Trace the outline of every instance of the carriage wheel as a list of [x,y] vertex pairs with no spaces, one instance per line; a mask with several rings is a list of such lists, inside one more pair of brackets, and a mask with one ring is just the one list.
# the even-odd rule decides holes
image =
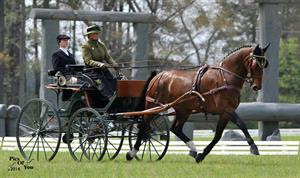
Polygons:
[[[156,115],[153,119],[150,124],[150,128],[145,134],[143,137],[139,151],[136,156],[137,161],[138,160],[144,160],[142,159],[154,161],[157,160],[161,160],[164,156],[166,154],[169,143],[169,132],[168,119],[166,116],[160,115]],[[137,138],[137,134],[139,129],[137,124],[133,124],[130,128],[129,133],[129,145],[131,150],[132,150],[134,145]]]
[[69,123],[66,135],[68,146],[69,151],[74,160],[78,161],[89,160],[95,160],[100,161],[104,157],[107,147],[107,129],[102,116],[95,110],[91,108],[81,108],[73,114]]
[[125,132],[125,128],[124,124],[116,122],[112,121],[114,120],[111,120],[107,121],[108,136],[107,153],[107,154],[110,160],[112,160],[116,158],[120,151],[122,147],[124,139]]
[[20,152],[25,159],[28,160],[32,158],[36,158],[37,160],[44,159],[50,161],[54,158],[58,151],[60,145],[61,131],[61,126],[60,119],[53,105],[49,102],[43,99],[33,99],[28,102],[25,105],[18,116],[16,134],[17,144]]

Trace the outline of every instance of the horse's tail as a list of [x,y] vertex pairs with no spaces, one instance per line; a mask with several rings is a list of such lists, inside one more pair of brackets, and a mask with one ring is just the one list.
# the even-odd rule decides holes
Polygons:
[[136,104],[135,109],[136,111],[140,111],[145,109],[145,102],[146,94],[149,84],[153,78],[157,75],[157,72],[156,71],[152,71],[149,77],[145,83],[142,93],[139,99]]

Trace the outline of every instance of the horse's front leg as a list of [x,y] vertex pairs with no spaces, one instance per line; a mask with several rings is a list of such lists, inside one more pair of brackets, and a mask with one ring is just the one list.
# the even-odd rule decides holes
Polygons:
[[201,153],[197,154],[196,158],[195,158],[197,163],[198,163],[204,160],[204,159],[209,153],[212,149],[217,143],[220,139],[225,128],[228,122],[228,116],[225,112],[224,114],[220,115],[220,117],[218,121],[216,130],[215,135],[213,139],[209,145],[205,148],[202,154]]
[[231,116],[230,119],[231,121],[240,128],[246,137],[247,141],[250,146],[250,152],[255,155],[259,155],[259,152],[257,147],[249,133],[247,129],[246,125],[240,117],[238,116],[236,112],[231,112],[233,113],[227,113]]
[[133,148],[133,149],[128,152],[127,151],[126,158],[129,161],[133,159],[136,155],[139,149],[139,148],[141,145],[144,135],[146,132],[146,131],[149,127],[149,122],[145,122],[146,121],[142,122],[142,123],[138,125],[138,130],[139,128],[137,135],[137,139],[135,144]]

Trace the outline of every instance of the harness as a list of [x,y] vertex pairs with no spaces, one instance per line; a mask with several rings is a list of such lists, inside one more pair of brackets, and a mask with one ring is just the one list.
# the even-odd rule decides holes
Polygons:
[[[245,62],[248,62],[248,65],[246,67],[247,73],[246,77],[243,77],[229,70],[222,67],[223,64],[222,61],[218,67],[214,66],[210,66],[206,64],[198,69],[194,77],[194,79],[191,90],[188,92],[179,97],[182,100],[175,99],[180,103],[185,101],[189,99],[187,98],[183,98],[183,96],[188,96],[195,95],[199,98],[204,102],[206,101],[205,100],[204,96],[213,95],[221,91],[228,90],[233,90],[237,92],[240,92],[240,88],[237,87],[228,83],[226,78],[224,74],[225,72],[245,82],[252,84],[253,82],[253,78],[257,77],[252,74],[253,65],[259,64],[257,65],[262,68],[265,67],[266,63],[260,63],[257,58],[262,58],[266,59],[265,58],[264,56],[253,55],[251,52],[249,60]],[[200,90],[201,80],[204,75],[208,70],[208,69],[212,69],[219,70],[225,84],[223,86],[211,89],[210,90],[200,94]],[[163,104],[157,101],[157,92],[156,90],[154,98],[147,96],[146,97],[146,101],[162,106],[164,106]],[[163,73],[158,79],[157,77],[158,83],[158,88],[159,86],[159,82],[163,75]],[[207,120],[207,112],[202,108],[205,115]],[[200,107],[203,106],[199,102]]]

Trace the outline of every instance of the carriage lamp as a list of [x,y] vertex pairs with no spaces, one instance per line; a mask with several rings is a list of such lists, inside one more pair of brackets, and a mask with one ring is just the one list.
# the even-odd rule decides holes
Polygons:
[[55,75],[56,80],[56,84],[59,86],[65,86],[67,81],[66,79],[60,71],[58,71]]

